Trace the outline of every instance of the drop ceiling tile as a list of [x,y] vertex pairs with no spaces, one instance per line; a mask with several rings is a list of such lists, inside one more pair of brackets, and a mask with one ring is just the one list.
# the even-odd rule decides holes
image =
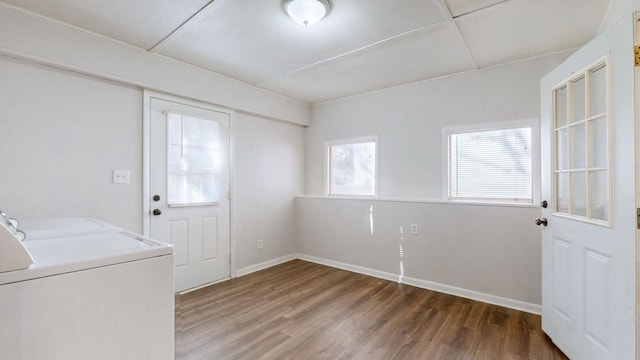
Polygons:
[[372,46],[363,50],[316,65],[259,85],[263,88],[290,96],[311,103],[316,103],[361,93],[390,87],[445,75],[474,69],[475,65],[466,50],[464,44],[455,31],[453,23],[440,23],[404,36]]
[[328,16],[316,25],[306,28],[295,23],[283,13],[279,1],[249,0],[238,1],[228,0],[216,0],[212,5],[195,17],[155,49],[157,53],[190,63],[253,84],[260,83],[318,62],[356,50],[398,35],[442,21],[446,19],[438,0],[403,0],[401,4],[384,0],[349,0],[333,1],[333,7]]
[[561,0],[512,0],[459,18],[455,20],[477,63],[481,67],[522,59],[581,46],[595,36],[608,6],[609,0]]
[[147,50],[160,41],[207,3],[209,0],[145,0],[123,1],[87,0],[2,0],[4,2],[47,17],[115,39]]
[[505,1],[506,0],[445,0],[447,6],[452,16],[455,17],[465,14],[467,14],[480,9],[485,8],[498,3]]

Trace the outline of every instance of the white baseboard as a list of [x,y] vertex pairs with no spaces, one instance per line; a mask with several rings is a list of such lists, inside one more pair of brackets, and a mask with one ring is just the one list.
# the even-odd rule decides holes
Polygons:
[[539,315],[541,314],[541,306],[536,304],[521,301],[475,291],[416,278],[406,277],[401,277],[398,275],[368,268],[335,261],[311,256],[302,254],[298,254],[297,258],[303,260],[341,269],[396,282],[400,282],[409,285],[470,299]]
[[299,258],[297,254],[290,254],[251,266],[236,270],[235,277],[239,277],[268,268]]

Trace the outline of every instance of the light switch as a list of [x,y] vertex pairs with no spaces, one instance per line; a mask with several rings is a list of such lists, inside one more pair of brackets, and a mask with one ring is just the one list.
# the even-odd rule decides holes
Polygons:
[[130,182],[130,171],[128,170],[118,169],[114,169],[113,172],[113,183],[116,184],[129,184]]
[[410,227],[410,231],[411,235],[418,235],[419,233],[418,228],[418,224],[411,224]]

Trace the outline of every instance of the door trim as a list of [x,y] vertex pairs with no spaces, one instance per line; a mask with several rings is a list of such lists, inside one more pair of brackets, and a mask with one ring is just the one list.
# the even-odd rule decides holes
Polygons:
[[[635,199],[636,209],[640,208],[640,148],[639,144],[640,138],[640,67],[634,66],[634,73],[635,90],[634,99],[634,110],[635,138],[634,142],[635,148],[635,168],[636,180]],[[636,265],[636,337],[640,336],[640,296],[637,295],[640,294],[640,266]],[[633,15],[634,36],[633,43],[636,46],[640,44],[640,11],[635,11]],[[636,264],[640,264],[640,229],[636,228]],[[636,341],[636,359],[640,359],[640,341]],[[640,224],[638,218],[635,223]]]
[[229,262],[230,278],[236,277],[236,252],[235,209],[234,202],[235,184],[235,144],[234,140],[235,127],[234,125],[236,112],[230,109],[221,107],[207,103],[145,89],[143,89],[143,106],[142,153],[143,157],[142,172],[142,215],[143,235],[148,237],[150,233],[151,210],[149,201],[150,197],[150,129],[151,124],[150,120],[151,116],[150,102],[152,98],[169,101],[229,114],[229,206]]

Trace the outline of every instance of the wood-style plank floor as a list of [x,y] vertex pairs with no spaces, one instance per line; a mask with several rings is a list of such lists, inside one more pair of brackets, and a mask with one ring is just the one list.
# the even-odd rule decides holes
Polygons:
[[176,296],[176,360],[243,359],[251,360],[262,359],[365,359],[369,360],[410,359],[567,359],[541,331],[540,316],[396,283],[299,260],[295,260],[262,271],[214,285],[186,294]]

